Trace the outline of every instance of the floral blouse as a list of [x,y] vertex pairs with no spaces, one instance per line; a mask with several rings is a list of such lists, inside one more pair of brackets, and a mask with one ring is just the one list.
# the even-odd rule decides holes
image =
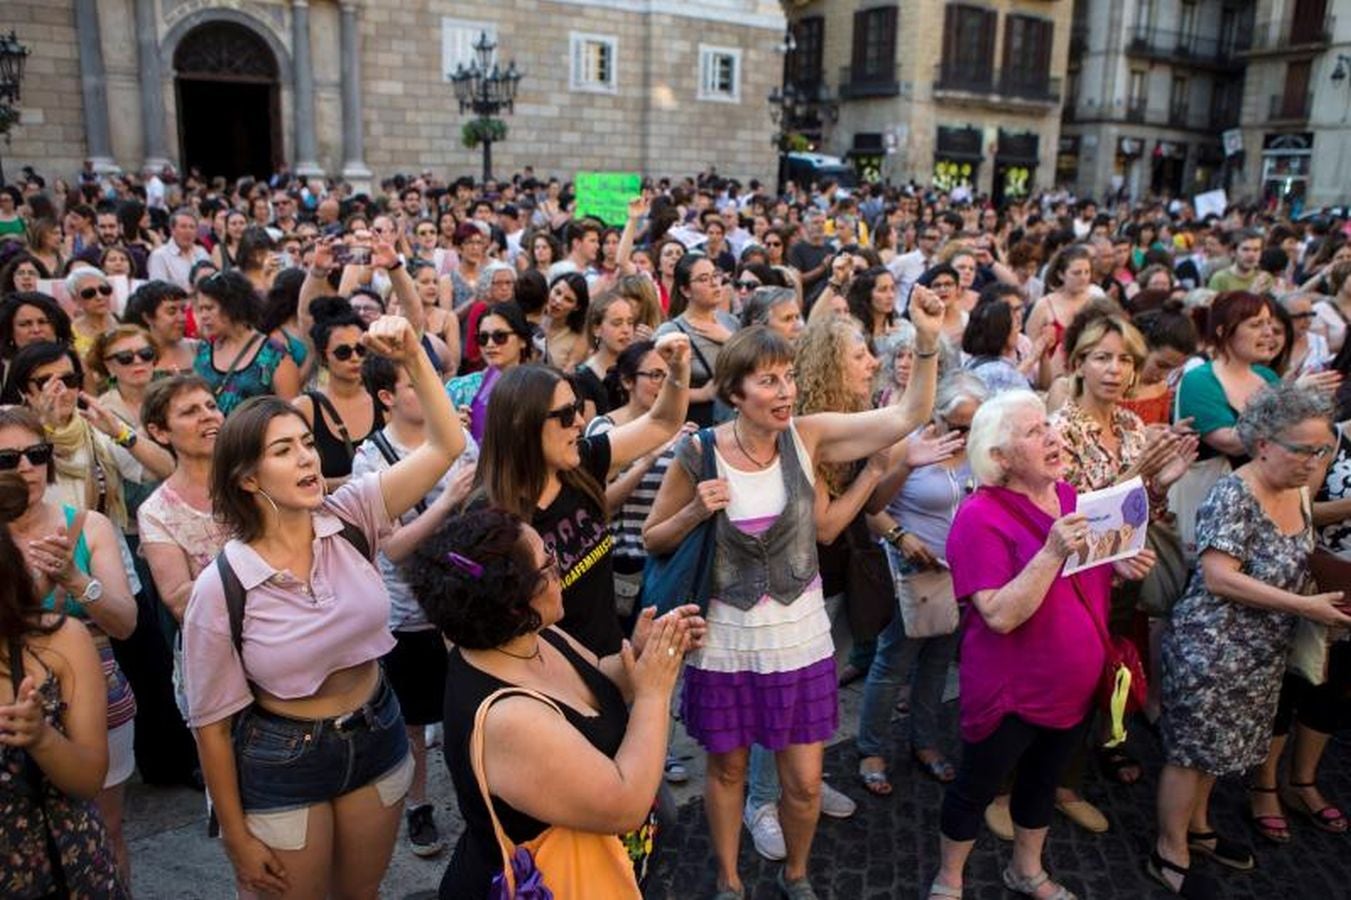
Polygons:
[[1067,460],[1065,479],[1081,492],[1097,490],[1110,486],[1142,456],[1148,440],[1145,423],[1134,413],[1117,405],[1113,413],[1113,430],[1119,445],[1115,454],[1102,444],[1102,426],[1084,411],[1075,400],[1071,399],[1051,417],[1062,437]]

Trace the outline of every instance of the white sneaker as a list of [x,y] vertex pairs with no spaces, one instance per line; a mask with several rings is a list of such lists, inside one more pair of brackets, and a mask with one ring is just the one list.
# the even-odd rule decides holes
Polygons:
[[833,818],[842,819],[851,817],[857,810],[856,802],[841,792],[835,789],[827,782],[822,781],[821,805],[820,810],[822,815]]
[[772,861],[779,861],[786,858],[786,845],[778,818],[778,811],[775,803],[769,802],[752,811],[748,811],[743,817],[746,825],[750,831],[755,849],[763,857]]
[[424,727],[424,736],[425,746],[429,749],[434,749],[441,746],[443,738],[443,727],[441,723],[435,723]]

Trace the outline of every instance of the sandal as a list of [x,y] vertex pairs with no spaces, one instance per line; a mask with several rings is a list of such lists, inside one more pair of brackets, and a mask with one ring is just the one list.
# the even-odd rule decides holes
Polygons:
[[[1272,843],[1279,845],[1288,843],[1291,839],[1288,819],[1283,814],[1263,815],[1250,814],[1249,821],[1255,831],[1262,837]],[[1273,787],[1250,786],[1246,789],[1251,793],[1270,794],[1277,794],[1277,789]]]
[[[1042,886],[1050,881],[1050,876],[1044,869],[1037,875],[1029,877],[1020,876],[1009,867],[1003,870],[1003,882],[1010,891],[1030,897],[1037,898],[1037,892]],[[1077,896],[1061,885],[1052,883],[1054,890],[1052,894],[1040,900],[1077,900]]]
[[1308,817],[1317,828],[1326,832],[1337,834],[1346,833],[1350,824],[1347,817],[1336,805],[1329,804],[1321,809],[1315,811],[1295,789],[1316,787],[1315,782],[1303,783],[1291,783],[1287,786],[1291,789],[1281,795],[1286,804],[1297,812]]
[[952,764],[940,754],[927,762],[921,758],[918,751],[912,749],[912,758],[915,764],[927,775],[937,782],[945,785],[954,781],[956,777],[956,771]]
[[886,797],[891,795],[893,791],[893,786],[889,781],[885,769],[870,771],[860,769],[858,775],[862,785],[871,795],[878,797]]
[[[1164,858],[1155,850],[1151,854],[1146,870],[1150,876],[1170,892],[1191,900],[1216,900],[1220,897],[1219,884],[1212,879],[1200,873],[1193,873],[1189,868],[1180,866]],[[1174,874],[1181,875],[1182,879],[1177,888],[1166,879],[1165,870]]]
[[962,889],[943,884],[936,880],[931,885],[927,897],[930,900],[933,898],[944,898],[944,900],[961,900],[962,894]]
[[[1119,748],[1100,748],[1097,753],[1099,765],[1105,777],[1120,784],[1128,786],[1136,784],[1143,775],[1141,762]],[[1133,777],[1127,777],[1127,773],[1133,771]]]
[[[1239,871],[1248,871],[1255,868],[1256,862],[1250,849],[1243,845],[1219,836],[1213,831],[1201,832],[1188,831],[1187,835],[1189,850],[1210,858],[1220,864]],[[1207,842],[1214,840],[1214,847],[1207,846]]]

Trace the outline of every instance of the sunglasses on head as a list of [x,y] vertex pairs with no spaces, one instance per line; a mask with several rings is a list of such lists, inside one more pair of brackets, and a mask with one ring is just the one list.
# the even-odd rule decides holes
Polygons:
[[153,347],[145,346],[133,351],[127,350],[111,353],[104,357],[105,362],[110,360],[124,366],[130,365],[137,359],[147,363],[155,360],[157,353]]
[[367,349],[363,344],[344,344],[335,346],[331,348],[331,352],[334,358],[340,361],[348,361],[355,354],[358,359],[364,359],[367,354]]
[[515,336],[514,332],[507,330],[496,330],[492,331],[480,331],[477,336],[479,346],[485,346],[490,343],[499,346],[505,346],[509,339]]
[[52,458],[53,447],[50,443],[43,442],[20,449],[6,449],[0,450],[0,471],[8,471],[17,469],[21,456],[26,457],[32,466],[47,466]]
[[55,377],[67,388],[71,390],[77,390],[81,385],[81,380],[80,376],[72,372],[68,372],[60,375],[48,375],[35,377],[30,380],[30,383],[39,390],[44,389],[48,382]]
[[107,284],[101,284],[96,287],[90,287],[82,289],[79,293],[80,297],[85,300],[93,299],[96,295],[109,296],[113,293],[113,288]]
[[574,403],[567,406],[552,410],[546,414],[545,419],[557,419],[561,427],[566,429],[573,427],[577,419],[584,411],[584,401],[579,398]]

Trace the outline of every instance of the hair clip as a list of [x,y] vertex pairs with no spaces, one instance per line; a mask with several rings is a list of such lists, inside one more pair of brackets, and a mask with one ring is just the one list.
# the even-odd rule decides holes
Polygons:
[[452,551],[447,554],[447,560],[453,565],[471,576],[475,578],[480,578],[483,574],[483,569],[482,565],[458,553]]

